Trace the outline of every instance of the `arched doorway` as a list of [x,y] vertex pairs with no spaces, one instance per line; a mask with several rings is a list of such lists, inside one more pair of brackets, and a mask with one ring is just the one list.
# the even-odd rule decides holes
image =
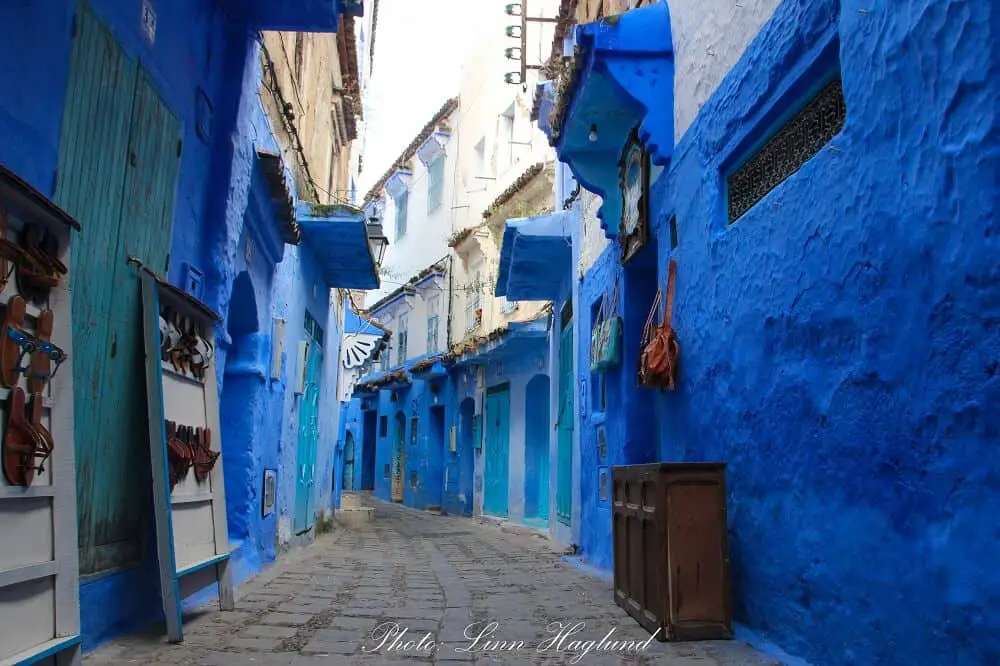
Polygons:
[[261,433],[265,411],[265,378],[261,372],[262,338],[258,319],[257,298],[253,282],[248,272],[244,271],[234,280],[227,319],[227,331],[231,342],[225,356],[223,389],[220,401],[220,423],[222,431],[223,462],[229,531],[233,538],[242,540],[252,536],[251,524],[259,521],[259,511],[256,506],[258,477],[262,478],[263,470],[258,468],[263,457],[259,448],[267,433]]
[[526,520],[537,520],[547,524],[549,515],[548,497],[549,493],[549,461],[550,383],[548,375],[540,374],[532,378],[527,385],[525,395],[525,505],[524,516]]
[[395,416],[394,421],[392,468],[391,493],[392,502],[403,503],[403,482],[405,467],[405,440],[406,420],[403,411],[398,411]]
[[342,484],[343,490],[351,491],[355,491],[354,469],[355,471],[355,442],[353,433],[348,431],[345,437],[345,441],[343,457],[343,477]]

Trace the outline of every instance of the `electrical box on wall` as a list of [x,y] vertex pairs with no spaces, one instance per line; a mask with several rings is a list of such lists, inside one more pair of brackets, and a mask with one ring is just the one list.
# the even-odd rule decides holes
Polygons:
[[283,345],[285,321],[276,317],[273,321],[272,332],[272,342],[271,369],[270,373],[271,379],[276,380],[280,379],[281,371],[281,361],[283,350]]
[[303,341],[299,343],[298,354],[297,376],[295,384],[295,392],[298,394],[303,394],[305,389],[306,365],[309,346],[309,341]]
[[454,453],[457,451],[457,432],[456,426],[451,426],[449,433],[449,452]]

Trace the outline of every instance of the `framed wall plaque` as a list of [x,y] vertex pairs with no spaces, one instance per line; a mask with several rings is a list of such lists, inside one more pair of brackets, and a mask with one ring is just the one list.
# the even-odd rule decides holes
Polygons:
[[621,261],[623,265],[627,263],[642,250],[648,239],[648,202],[649,180],[649,156],[639,137],[637,127],[632,132],[623,150],[619,165],[619,178],[622,201],[622,214],[620,224]]
[[276,470],[270,469],[265,469],[263,473],[262,513],[262,517],[266,517],[274,513],[276,499]]

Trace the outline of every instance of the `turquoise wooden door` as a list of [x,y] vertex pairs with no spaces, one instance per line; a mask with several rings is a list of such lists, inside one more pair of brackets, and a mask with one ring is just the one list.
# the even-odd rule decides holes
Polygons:
[[296,502],[294,524],[294,530],[298,533],[308,530],[313,524],[315,515],[315,465],[319,430],[318,426],[319,414],[318,408],[322,362],[322,349],[317,341],[307,335],[308,348],[306,354],[305,384],[303,393],[300,399],[297,460]]
[[558,415],[557,486],[556,500],[557,519],[564,524],[571,524],[572,512],[572,439],[575,417],[574,408],[573,347],[573,331],[571,323],[566,323],[561,335],[559,371],[559,411]]
[[355,488],[354,484],[355,464],[355,443],[353,433],[347,432],[345,438],[343,472],[342,486],[343,490],[353,491]]
[[484,497],[484,513],[500,517],[508,517],[509,455],[509,388],[505,387],[494,389],[487,393],[485,414]]
[[72,246],[72,299],[74,398],[80,565],[82,575],[133,565],[143,558],[149,493],[148,450],[135,444],[147,438],[144,376],[135,370],[143,366],[138,280],[125,259],[135,257],[156,272],[164,272],[170,248],[176,182],[180,158],[180,123],[161,101],[144,69],[126,56],[111,34],[83,3],[76,18],[62,128],[55,201],[80,220],[83,229]]

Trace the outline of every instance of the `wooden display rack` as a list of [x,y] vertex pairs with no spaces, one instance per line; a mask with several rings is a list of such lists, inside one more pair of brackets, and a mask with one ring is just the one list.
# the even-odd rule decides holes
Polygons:
[[[220,318],[201,302],[158,277],[145,268],[140,271],[145,349],[151,461],[161,588],[169,641],[183,641],[181,603],[184,598],[214,583],[219,584],[219,601],[221,610],[233,610],[235,603],[231,574],[222,461],[217,381],[213,353],[204,368],[193,370],[182,363],[176,369],[171,361],[165,361],[161,343],[161,313],[168,313],[168,319],[180,318],[185,328],[210,341],[214,338],[214,325]],[[167,421],[192,429],[211,432],[209,449],[217,453],[215,463],[204,479],[198,480],[193,466],[172,480],[171,457],[168,445]]]
[[[58,284],[45,293],[32,289],[23,294],[17,273],[35,261],[24,256],[17,262],[10,261],[0,278],[8,277],[0,292],[5,320],[11,297],[24,296],[27,303],[25,322],[10,337],[5,326],[0,333],[0,343],[19,338],[25,344],[39,346],[38,319],[47,308],[53,312],[51,341],[64,355],[61,369],[50,361],[51,380],[28,381],[25,369],[17,373],[16,385],[0,388],[0,436],[5,452],[14,451],[15,437],[8,438],[14,392],[23,393],[31,406],[33,392],[41,396],[40,426],[29,429],[44,439],[44,430],[51,434],[52,447],[48,458],[19,462],[16,453],[0,476],[0,666],[46,663],[61,666],[80,663],[79,575],[72,375],[71,295],[69,285],[70,244],[73,233],[81,228],[78,222],[10,171],[0,165],[0,237],[20,246],[29,227],[55,241],[49,250],[67,272],[53,268],[43,273],[58,277]],[[40,350],[24,354],[19,365],[30,368]],[[27,433],[21,425],[14,428]],[[12,366],[19,358],[9,359]]]

